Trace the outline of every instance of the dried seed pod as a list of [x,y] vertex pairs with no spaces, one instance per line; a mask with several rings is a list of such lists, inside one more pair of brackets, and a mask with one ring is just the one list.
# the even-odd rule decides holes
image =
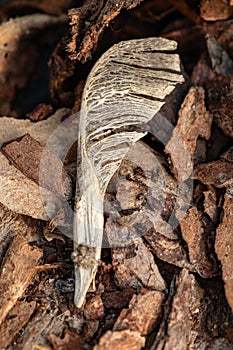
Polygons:
[[165,102],[165,97],[173,91],[177,85],[183,83],[184,79],[181,69],[179,56],[174,52],[177,46],[176,42],[161,38],[148,38],[123,42],[115,45],[102,55],[91,71],[85,86],[82,99],[78,138],[78,163],[76,204],[74,226],[74,256],[79,256],[80,245],[87,247],[87,256],[75,263],[75,303],[77,307],[81,307],[90,284],[95,274],[100,256],[103,232],[103,201],[107,185],[131,146],[146,134],[145,126],[159,111]]

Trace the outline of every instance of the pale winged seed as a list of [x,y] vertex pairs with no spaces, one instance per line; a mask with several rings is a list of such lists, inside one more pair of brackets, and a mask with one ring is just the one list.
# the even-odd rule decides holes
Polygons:
[[161,38],[149,38],[122,42],[115,45],[102,55],[93,68],[87,80],[82,97],[81,112],[78,135],[78,158],[79,164],[77,174],[77,188],[74,227],[74,242],[75,258],[80,245],[92,247],[92,252],[88,257],[83,257],[83,262],[78,259],[75,265],[76,286],[75,291],[75,303],[77,307],[81,307],[90,284],[95,274],[100,256],[103,232],[103,203],[105,191],[108,183],[132,144],[144,136],[146,132],[137,127],[142,126],[150,121],[160,109],[164,103],[164,98],[175,89],[176,85],[185,82],[181,70],[179,56],[175,54],[176,42]]

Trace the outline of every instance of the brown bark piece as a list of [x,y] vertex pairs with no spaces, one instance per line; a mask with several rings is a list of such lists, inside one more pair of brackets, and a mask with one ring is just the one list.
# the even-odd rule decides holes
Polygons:
[[214,0],[208,1],[210,0],[201,0],[200,9],[200,14],[203,19],[207,21],[213,21],[222,20],[226,19],[230,17],[232,13],[232,10],[228,3],[228,1],[222,0]]
[[188,262],[187,255],[179,240],[172,240],[162,235],[154,230],[151,230],[143,236],[145,240],[149,243],[153,251],[159,259],[160,259],[170,264],[172,264],[179,267],[185,267],[191,270],[193,270],[193,269],[192,265]]
[[177,280],[177,288],[176,293],[174,297],[172,305],[172,309],[168,320],[168,324],[166,340],[165,346],[163,348],[164,350],[177,349],[198,349],[195,345],[196,340],[197,340],[201,330],[201,317],[203,309],[202,306],[201,301],[204,295],[203,291],[197,283],[194,276],[184,269]]
[[163,291],[166,289],[166,285],[160,273],[156,264],[155,264],[153,256],[141,240],[142,239],[138,239],[138,242],[131,247],[133,251],[129,252],[129,247],[123,248],[114,248],[112,251],[112,256],[113,264],[115,268],[115,278],[117,283],[121,288],[132,287],[138,287],[142,286],[156,290]]
[[220,156],[220,158],[229,162],[232,162],[233,164],[233,147],[230,147],[227,151]]
[[4,255],[6,250],[14,236],[16,236],[19,232],[23,232],[25,237],[29,242],[38,239],[38,232],[39,228],[38,226],[38,222],[30,217],[23,216],[9,210],[4,206],[0,202],[0,263]]
[[31,112],[27,114],[27,116],[31,121],[35,122],[43,120],[50,116],[54,111],[54,109],[52,105],[50,104],[46,104],[42,103],[38,105],[37,106],[32,112]]
[[[54,305],[54,299],[52,300],[47,295],[46,301],[46,305],[38,309],[37,308],[37,312],[28,324],[24,330],[24,336],[20,339],[19,349],[30,350],[34,349],[34,347],[38,346],[48,346],[49,344],[46,338],[48,335],[52,333],[60,337],[61,337],[67,327],[65,321],[70,314],[69,310],[62,314],[58,315],[58,309],[53,307]],[[47,311],[49,308],[51,311],[49,314]]]
[[162,315],[162,306],[165,296],[163,293],[156,291],[146,291],[145,294],[134,295],[131,300],[128,308],[122,310],[114,326],[113,330],[115,331],[126,330],[137,331],[143,336],[147,335],[157,326],[161,319]]
[[48,340],[52,343],[54,349],[59,350],[73,350],[77,349],[82,350],[91,350],[92,348],[91,346],[86,343],[85,342],[79,335],[69,330],[67,330],[63,339],[60,338],[54,334],[49,334],[51,335],[47,336]]
[[204,101],[205,97],[204,89],[201,87],[191,87],[180,109],[178,121],[171,138],[166,146],[165,151],[169,154],[170,158],[176,178],[182,181],[186,180],[190,176],[193,167],[193,163],[197,140],[199,136],[208,140],[211,132],[212,117],[208,111],[206,110]]
[[232,106],[231,102],[233,97],[233,76],[232,74],[228,76],[217,76],[215,79],[210,81],[207,86],[207,94],[209,105],[209,109],[213,116],[215,122],[219,128],[221,128],[225,135],[233,137],[233,115]]
[[108,291],[104,292],[102,296],[103,302],[105,307],[110,308],[118,308],[120,309],[128,306],[129,302],[132,297],[133,293],[134,295],[134,291],[132,288],[128,288],[120,291]]
[[23,301],[21,302],[17,302],[14,308],[10,310],[8,316],[5,321],[1,324],[0,331],[0,345],[1,349],[2,349],[8,346],[11,342],[15,336],[29,320],[36,307],[36,303],[37,302],[33,301],[29,303]]
[[207,185],[212,185],[218,188],[222,188],[227,187],[232,185],[233,181],[233,176],[232,178],[233,170],[233,163],[221,160],[217,160],[212,162],[206,163],[200,165],[195,169],[193,174],[193,178],[198,180]]
[[233,312],[233,275],[232,271],[233,261],[233,237],[232,233],[233,219],[233,199],[231,194],[226,193],[224,197],[223,215],[221,224],[218,227],[216,233],[215,248],[218,258],[222,265],[222,270],[225,292],[227,300]]
[[65,86],[66,81],[73,76],[75,69],[75,62],[70,59],[66,51],[66,43],[64,38],[58,44],[51,56],[49,62],[50,73],[49,80],[49,87],[51,98],[53,99],[54,103],[70,107],[73,103],[73,95],[71,91],[66,91]]
[[138,332],[134,331],[126,330],[122,330],[124,331],[115,332],[109,331],[104,334],[101,338],[99,342],[99,344],[94,347],[94,350],[113,350],[111,349],[118,350],[139,350],[143,348],[145,344],[145,338],[141,336]]
[[[48,150],[28,134],[2,147],[2,150],[5,155],[23,174],[37,183],[38,185],[46,188],[62,198],[70,199],[72,195],[72,183],[68,174],[64,168],[61,160],[57,158],[55,154],[49,150]],[[44,157],[43,168],[41,165],[41,158]]]
[[96,295],[89,300],[88,301],[85,306],[84,314],[87,319],[92,320],[99,319],[104,317],[104,306],[101,297],[98,295]]
[[22,296],[28,285],[32,283],[35,275],[37,271],[36,268],[43,255],[42,251],[39,248],[30,246],[26,239],[19,233],[14,239],[5,257],[1,268],[0,277],[0,292],[1,296],[0,303],[0,325],[4,320],[8,313],[16,303],[18,298]]
[[27,48],[25,44],[25,40],[40,32],[42,29],[62,23],[64,23],[65,17],[55,17],[43,14],[34,14],[31,15],[15,18],[1,24],[0,29],[0,100],[1,104],[0,109],[0,114],[9,114],[11,111],[11,104],[15,96],[17,89],[21,89],[25,86],[28,79],[34,70],[35,58],[37,54],[34,46],[30,55],[28,55]]
[[192,206],[188,211],[183,219],[180,223],[182,235],[187,244],[189,252],[189,257],[190,261],[200,275],[205,278],[209,278],[215,276],[217,272],[216,268],[216,264],[211,261],[208,255],[206,244],[205,242],[206,240],[205,236],[208,234],[204,232],[204,229],[201,224],[202,216],[198,211],[196,206]]
[[41,121],[34,123],[28,120],[19,120],[14,118],[6,117],[0,117],[0,147],[3,144],[21,137],[28,133],[39,142],[44,145],[47,141],[47,140],[58,126],[61,124],[62,120],[68,113],[70,109],[64,108],[58,110],[50,117],[46,120]]
[[213,186],[209,186],[208,190],[204,191],[204,212],[209,216],[212,221],[212,222],[217,223],[218,214],[217,203],[217,193]]
[[70,22],[72,38],[70,43],[68,45],[71,60],[78,60],[84,63],[90,58],[102,32],[117,15],[124,9],[131,9],[139,5],[142,0],[108,0],[104,2],[100,0],[88,0],[82,7],[73,9],[69,11]]
[[9,162],[5,156],[0,152],[0,161],[1,165],[0,172],[0,202],[9,209],[17,213],[33,217],[37,219],[46,220],[54,216],[58,209],[62,207],[62,200],[52,192],[39,186],[32,180],[27,177],[12,165]]

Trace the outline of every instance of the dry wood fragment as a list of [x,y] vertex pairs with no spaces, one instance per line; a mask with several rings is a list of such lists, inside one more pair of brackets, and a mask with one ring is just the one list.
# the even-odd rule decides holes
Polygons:
[[233,121],[232,104],[231,104],[233,93],[232,94],[233,78],[232,74],[228,76],[218,76],[213,80],[210,81],[207,85],[207,93],[209,108],[210,111],[213,115],[214,121],[219,128],[221,128],[225,135],[233,137]]
[[[62,206],[61,199],[52,192],[39,186],[20,171],[16,169],[14,165],[10,164],[4,155],[0,153],[1,164],[0,173],[0,180],[2,190],[0,194],[0,202],[11,210],[21,214],[31,216],[38,219],[47,220],[53,216]],[[60,109],[52,116],[47,120],[36,123],[26,120],[18,120],[14,118],[10,118],[4,117],[0,118],[0,133],[1,139],[0,143],[8,142],[24,135],[29,132],[31,136],[44,145],[52,133],[60,124],[63,117],[68,113],[68,109]],[[43,191],[43,202],[42,204],[41,191]]]
[[71,32],[72,37],[68,47],[71,59],[77,60],[84,62],[91,58],[93,50],[94,50],[101,34],[113,19],[124,9],[130,9],[135,7],[144,0],[114,0],[112,1],[108,0],[104,2],[100,0],[88,0],[82,7],[70,9],[69,13]]
[[27,116],[31,121],[36,122],[40,121],[45,119],[53,114],[54,110],[53,106],[50,104],[46,104],[42,103],[38,105],[37,106],[32,112],[31,112],[27,114]]
[[156,232],[155,230],[150,230],[149,232],[144,235],[144,239],[148,242],[151,247],[153,252],[155,253],[158,258],[170,264],[180,267],[184,267],[192,271],[193,271],[194,267],[189,263],[186,252],[182,246],[182,245],[179,239],[175,240],[174,239],[172,240],[160,234],[160,232]]
[[173,300],[171,312],[168,318],[167,332],[166,336],[159,340],[159,346],[155,349],[161,349],[168,350],[175,349],[179,350],[192,349],[199,349],[200,343],[195,347],[197,341],[199,337],[202,327],[201,320],[202,322],[202,314],[203,310],[202,303],[202,299],[204,295],[204,291],[200,287],[196,281],[194,276],[185,269],[183,269],[180,275],[177,279],[176,284],[177,289]]
[[[28,134],[2,147],[2,151],[15,167],[19,169],[23,174],[37,183],[38,185],[46,188],[60,197],[66,199],[70,199],[72,195],[72,183],[70,178],[63,166],[62,162],[53,152],[46,148]],[[45,161],[42,168],[41,166],[41,157],[43,156],[43,152],[47,152]]]
[[200,9],[200,14],[203,19],[207,21],[213,21],[222,20],[226,19],[230,17],[232,13],[232,8],[229,6],[228,1],[222,0],[210,0],[212,1],[206,0],[201,0]]
[[227,151],[220,156],[220,158],[229,162],[233,162],[233,147],[230,147]]
[[157,326],[161,319],[162,313],[162,305],[165,298],[164,294],[158,291],[146,291],[142,294],[136,295],[133,296],[127,309],[123,309],[120,314],[113,328],[114,331],[126,330],[137,331],[143,336],[147,335]]
[[104,316],[104,306],[101,298],[99,295],[95,295],[95,296],[88,300],[87,304],[85,306],[84,314],[87,320],[88,319],[93,320],[103,318]]
[[0,29],[0,103],[1,101],[0,114],[4,115],[11,113],[11,104],[15,96],[16,90],[21,89],[25,86],[28,79],[32,73],[34,68],[35,60],[36,54],[37,56],[35,45],[32,50],[31,55],[25,54],[26,47],[25,44],[25,39],[30,38],[41,32],[44,29],[65,22],[66,16],[55,17],[44,14],[33,14],[31,15],[15,18],[1,24]]
[[103,302],[105,307],[110,308],[118,308],[120,309],[128,306],[129,302],[132,297],[132,296],[134,293],[134,289],[132,288],[128,288],[118,291],[105,291],[102,296]]
[[218,258],[222,265],[222,271],[225,291],[226,297],[230,306],[233,312],[233,275],[232,271],[233,261],[233,237],[232,233],[233,217],[233,201],[232,194],[227,192],[224,197],[223,214],[222,221],[218,227],[216,233],[215,248]]
[[4,320],[8,313],[16,303],[18,298],[22,296],[29,284],[33,283],[34,277],[37,271],[36,268],[43,255],[41,249],[29,245],[27,241],[20,232],[18,235],[14,237],[13,241],[5,256],[1,267],[0,276],[0,292],[1,296],[0,303],[0,325]]
[[212,222],[216,223],[218,218],[217,199],[217,193],[214,187],[212,186],[208,186],[208,189],[202,193],[204,193],[204,204],[203,202],[204,208],[204,212],[209,216],[212,221]]
[[[43,347],[49,347],[49,341],[46,339],[49,334],[54,334],[59,337],[63,337],[62,336],[64,332],[67,327],[65,322],[70,314],[69,310],[59,315],[59,311],[57,307],[54,308],[54,298],[52,304],[51,302],[43,306],[39,307],[29,323],[26,325],[22,339],[19,339],[20,343],[19,348],[26,350],[31,350],[37,347],[40,350],[39,345],[43,350]],[[49,314],[47,311],[49,307],[51,311]]]
[[113,265],[115,269],[115,279],[118,286],[122,288],[132,287],[136,288],[142,286],[156,290],[160,291],[164,291],[166,289],[166,285],[160,273],[156,264],[155,264],[153,256],[140,239],[139,238],[137,243],[130,247],[120,248],[114,248],[112,251],[112,255]]
[[45,144],[47,140],[56,128],[60,125],[63,118],[69,113],[69,109],[65,108],[61,108],[63,109],[58,109],[55,113],[46,120],[41,121],[34,123],[28,120],[17,119],[9,117],[0,117],[0,147],[4,143],[9,142],[16,139],[21,137],[28,133],[40,143]]
[[73,332],[69,330],[67,330],[64,337],[62,339],[54,334],[51,334],[47,337],[53,346],[54,349],[59,350],[72,350],[76,349],[81,350],[91,350],[92,348],[91,346],[86,343],[85,342],[78,334]]
[[233,163],[231,163],[227,161],[222,160],[212,161],[214,162],[205,163],[200,165],[195,169],[193,174],[193,178],[198,180],[207,185],[212,185],[218,188],[222,188],[227,187],[232,185],[233,181],[232,175],[233,173]]
[[198,211],[196,206],[192,206],[188,211],[183,219],[180,223],[182,235],[187,244],[189,252],[189,257],[191,264],[195,267],[197,272],[204,278],[209,278],[215,276],[217,272],[217,264],[214,260],[210,258],[210,254],[207,249],[207,235],[211,235],[211,232],[205,232],[204,228],[202,225],[202,214]]
[[4,206],[0,202],[0,262],[1,262],[7,248],[12,240],[19,232],[23,232],[25,237],[29,242],[38,239],[38,231],[39,229],[38,222],[30,217],[23,216],[11,211]]
[[109,331],[104,334],[100,339],[99,344],[94,347],[94,350],[112,350],[110,349],[119,350],[139,350],[143,348],[145,344],[145,338],[141,336],[140,336],[139,332],[127,330],[122,330],[124,331],[114,331],[116,332]]
[[29,320],[36,307],[36,302],[34,301],[28,303],[24,301],[18,301],[14,307],[10,311],[7,318],[6,319],[1,325],[0,330],[0,345],[1,349],[2,349],[8,346],[11,342],[15,336],[23,327]]
[[178,121],[171,138],[166,146],[165,150],[169,155],[176,178],[182,181],[186,180],[190,176],[193,169],[193,163],[197,139],[201,137],[207,140],[209,139],[211,131],[212,117],[206,109],[204,100],[205,96],[204,89],[201,87],[191,87],[180,109]]
[[[9,162],[5,156],[0,152],[0,160],[1,164],[0,173],[0,185],[1,189],[0,194],[0,202],[12,211],[14,211],[17,213],[25,215],[30,216],[37,219],[46,220],[54,216],[58,209],[62,207],[62,201],[52,192],[46,189],[39,186],[32,180],[27,177],[12,165]],[[41,196],[43,190],[43,203]]]

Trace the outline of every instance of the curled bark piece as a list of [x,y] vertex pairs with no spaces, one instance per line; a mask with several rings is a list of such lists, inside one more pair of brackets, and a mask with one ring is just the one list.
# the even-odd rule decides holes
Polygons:
[[104,54],[94,66],[87,80],[82,99],[81,114],[78,136],[78,159],[79,163],[77,177],[78,181],[77,188],[74,229],[74,255],[76,282],[75,302],[76,306],[81,307],[87,291],[96,271],[102,245],[103,227],[103,204],[104,196],[108,183],[132,144],[145,135],[145,124],[151,120],[164,104],[165,97],[175,89],[176,85],[184,82],[178,55],[173,53],[176,48],[176,43],[162,38],[149,38],[122,42],[115,45]]
[[91,58],[92,52],[94,49],[102,32],[116,16],[120,13],[122,9],[130,9],[136,7],[143,0],[108,0],[103,2],[102,0],[88,0],[82,7],[78,8],[74,8],[69,11],[70,22],[72,38],[70,43],[68,45],[68,49],[70,53],[70,58],[74,60],[78,60],[84,62]]
[[[11,104],[15,95],[16,89],[22,89],[25,85],[29,77],[33,70],[33,59],[25,55],[25,48],[24,46],[25,40],[31,37],[45,28],[61,23],[65,23],[66,16],[55,17],[43,14],[34,14],[9,20],[0,26],[0,100],[1,104],[0,109],[0,114],[7,114],[11,112]],[[32,53],[35,57],[35,47]]]

